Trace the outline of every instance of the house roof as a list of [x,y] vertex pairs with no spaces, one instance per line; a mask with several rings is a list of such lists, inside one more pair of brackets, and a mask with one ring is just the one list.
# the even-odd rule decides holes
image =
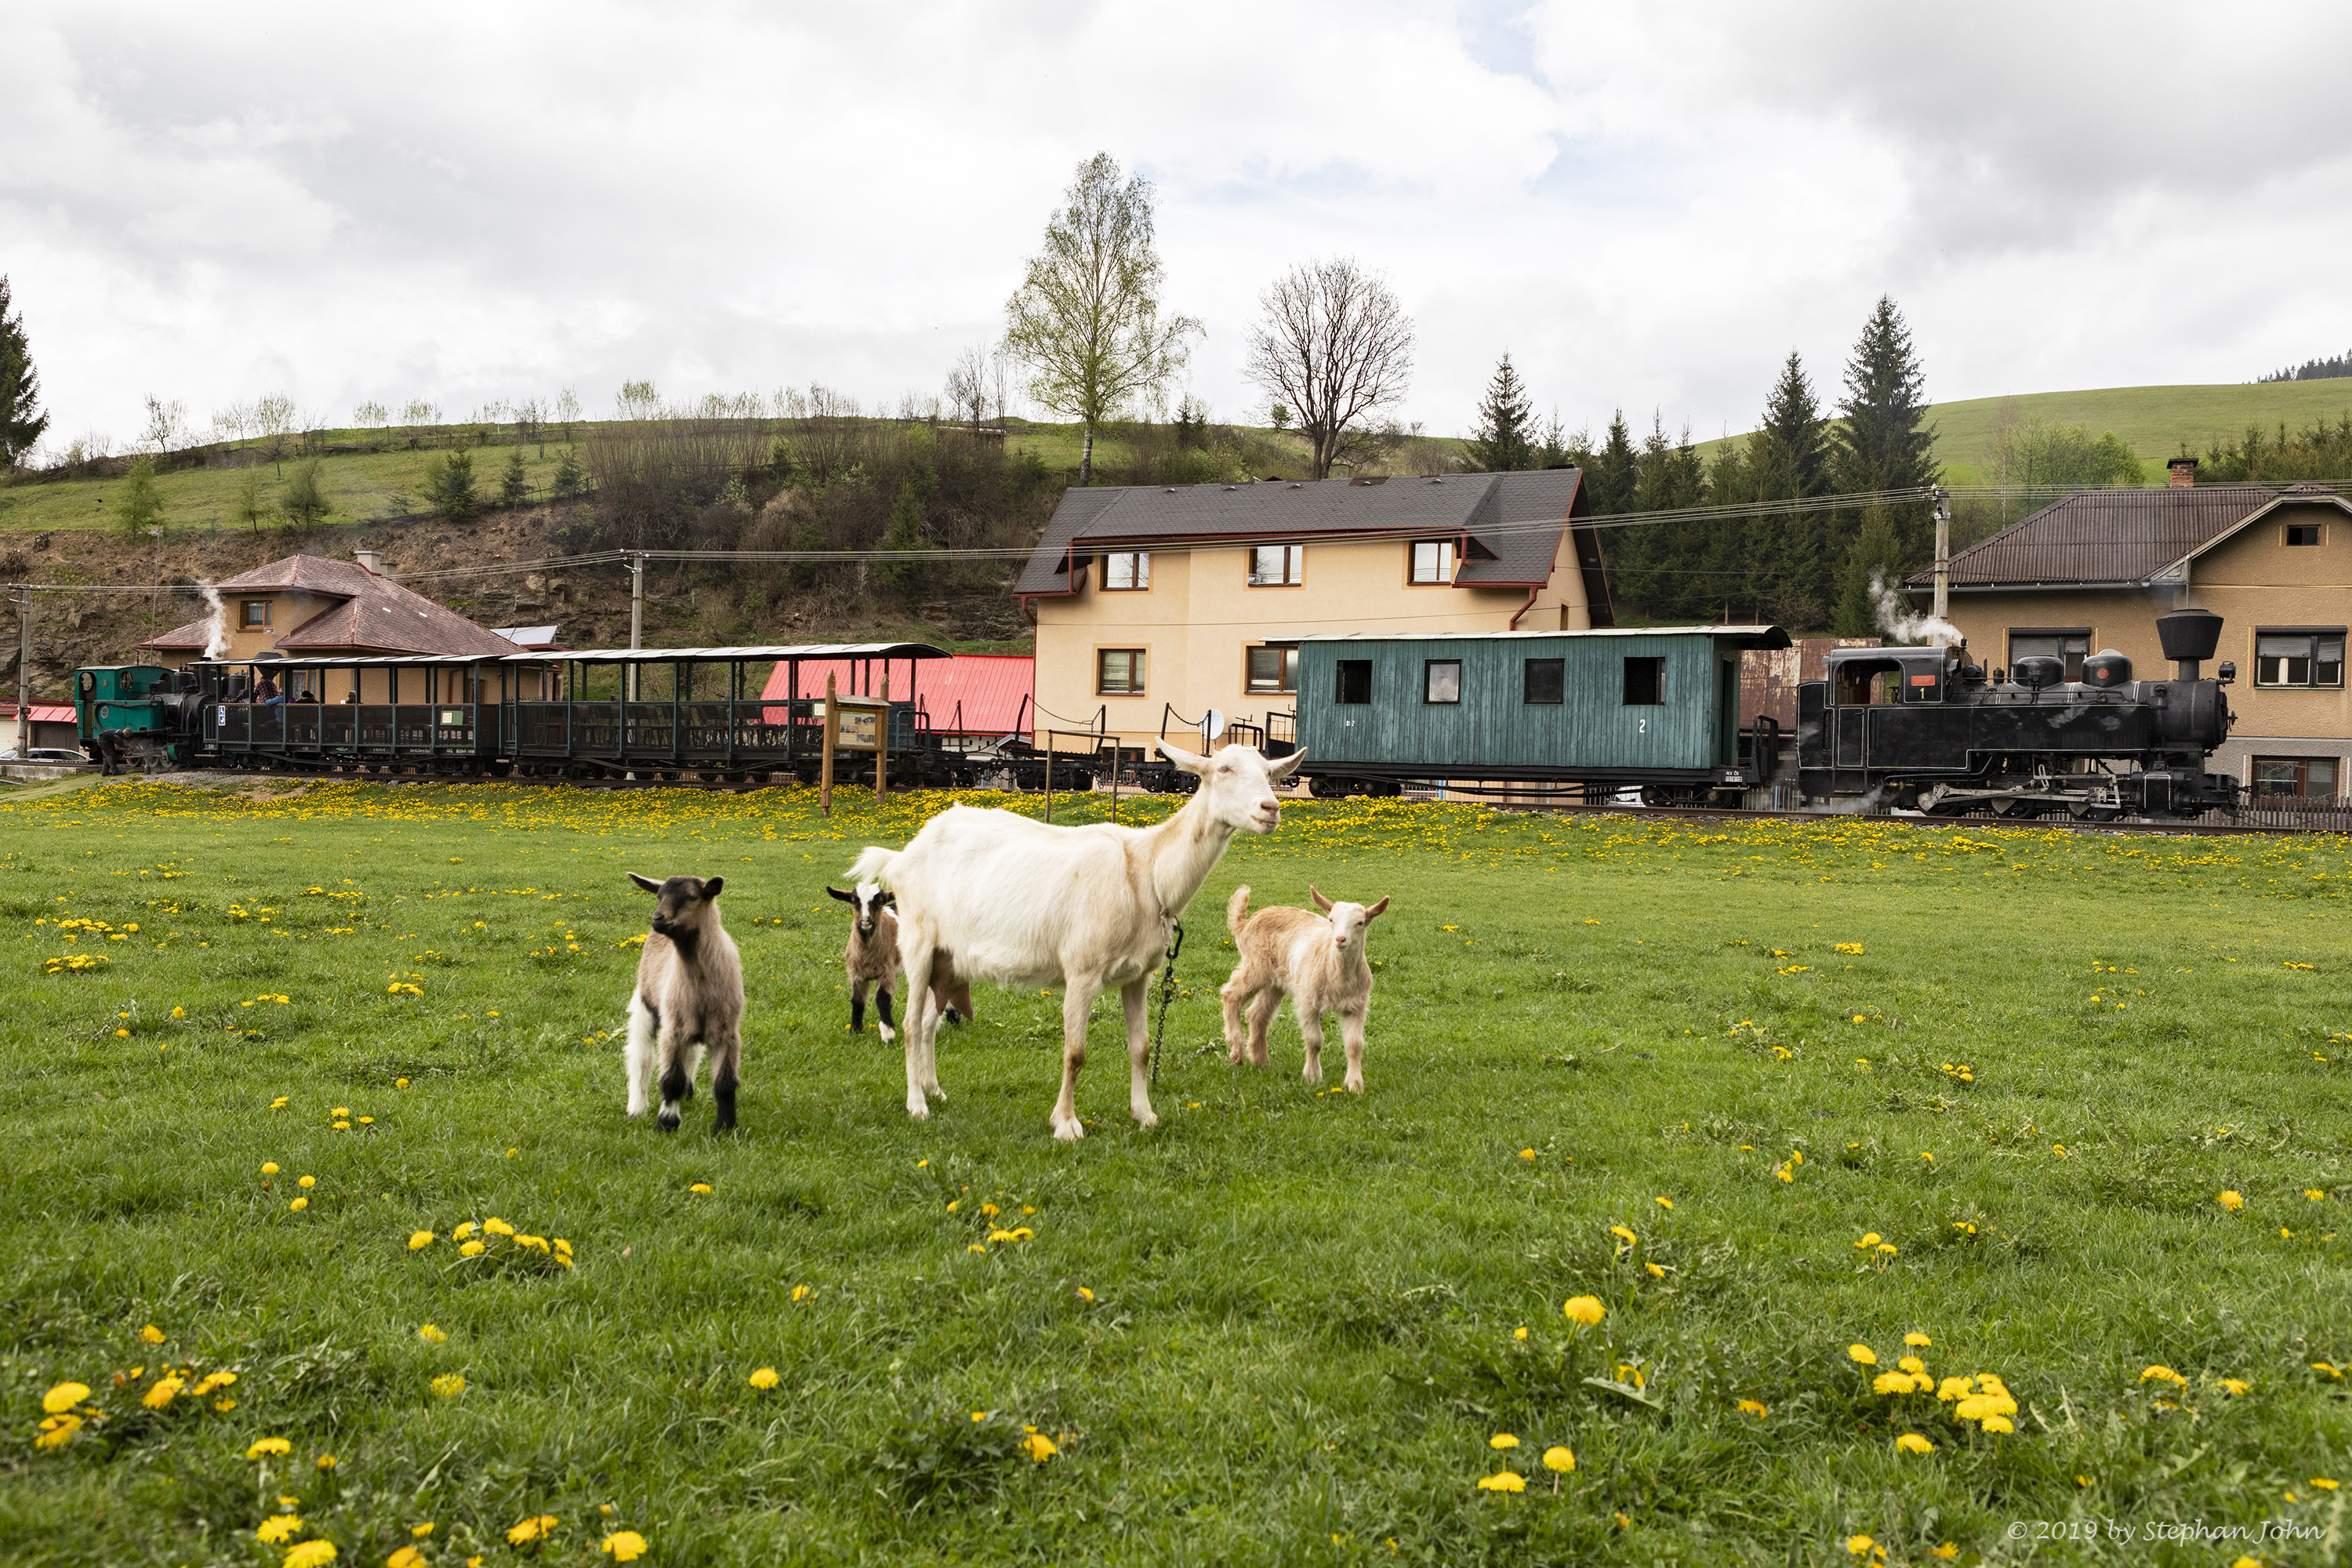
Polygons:
[[[77,709],[69,704],[50,704],[32,703],[27,705],[26,715],[32,723],[78,723]],[[0,703],[0,721],[15,722],[18,715],[16,705],[12,702]]]
[[493,628],[496,634],[527,649],[541,650],[555,648],[559,626],[555,625],[543,626]]
[[[1031,657],[966,655],[922,661],[915,666],[910,690],[893,689],[894,700],[916,700],[928,716],[930,730],[937,733],[1003,735],[1025,728],[1034,713],[1034,660]],[[821,696],[826,676],[831,673],[845,690],[849,673],[847,660],[810,659],[799,663],[799,697]],[[764,700],[791,698],[792,665],[780,660],[761,694]]]
[[[216,592],[231,595],[268,590],[295,590],[339,601],[274,639],[272,649],[293,656],[373,653],[496,657],[521,652],[515,643],[389,578],[353,563],[298,554],[273,562],[213,584]],[[209,616],[145,640],[139,647],[169,650],[205,648],[211,639],[213,624]]]
[[[1949,580],[1953,588],[2105,584],[2140,586],[2166,578],[2184,563],[2283,503],[2321,501],[2351,510],[2340,497],[2315,486],[2295,486],[2283,491],[2260,486],[2214,485],[2170,489],[2087,491],[2066,497],[1952,557]],[[1933,570],[1921,570],[1906,580],[1914,588],[1931,585]]]
[[[1463,586],[1521,587],[1540,584],[1551,575],[1572,516],[1590,515],[1580,469],[1565,468],[1528,472],[1292,482],[1084,488],[1068,490],[1016,583],[1017,595],[1054,596],[1076,593],[1078,573],[1103,549],[1203,542],[1304,542],[1393,536],[1458,536],[1465,545],[1454,582]],[[1589,530],[1578,531],[1576,563],[1583,570],[1597,618],[1605,618],[1606,595],[1599,547]]]

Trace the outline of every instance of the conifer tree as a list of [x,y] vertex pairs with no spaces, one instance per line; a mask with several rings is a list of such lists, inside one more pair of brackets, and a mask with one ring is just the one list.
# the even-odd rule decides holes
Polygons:
[[[1926,422],[1924,375],[1913,350],[1907,326],[1891,297],[1881,296],[1856,342],[1844,374],[1844,395],[1838,406],[1843,420],[1832,436],[1832,480],[1838,492],[1852,493],[1926,487],[1935,484],[1940,471],[1931,454],[1936,430]],[[1896,507],[1887,518],[1903,559],[1922,559],[1931,543],[1932,504],[1923,501]]]
[[526,474],[524,458],[520,447],[512,450],[501,478],[500,488],[500,503],[509,508],[520,506],[528,500],[530,488]]
[[[936,547],[925,532],[922,495],[911,479],[901,486],[894,500],[887,526],[878,546],[885,551],[919,551]],[[879,581],[901,594],[910,608],[923,592],[929,577],[927,566],[919,561],[886,561],[877,564],[876,574]]]
[[1881,634],[1877,595],[1900,578],[1904,558],[1888,507],[1867,508],[1848,552],[1832,628],[1839,637],[1865,637]]
[[163,515],[163,504],[157,490],[153,464],[150,458],[142,455],[131,466],[118,494],[114,509],[118,522],[126,533],[140,533],[158,521]]
[[[1831,447],[1826,419],[1797,352],[1792,349],[1769,396],[1762,421],[1748,457],[1757,499],[1768,500],[1797,500],[1831,492]],[[1845,551],[1832,547],[1837,530],[1832,517],[1825,512],[1784,516],[1750,526],[1752,558],[1771,563],[1769,574],[1780,616],[1815,626],[1827,619],[1835,597]]]
[[1638,459],[1622,408],[1615,411],[1601,447],[1590,454],[1585,468],[1584,485],[1595,514],[1609,514],[1633,510],[1638,481]]
[[24,454],[37,443],[48,425],[48,416],[38,411],[39,381],[30,353],[20,313],[11,314],[9,284],[6,277],[0,274],[0,473],[14,468]]
[[1528,393],[1507,351],[1498,363],[1478,412],[1479,424],[1467,447],[1473,471],[1488,472],[1516,471],[1535,467],[1536,422]]

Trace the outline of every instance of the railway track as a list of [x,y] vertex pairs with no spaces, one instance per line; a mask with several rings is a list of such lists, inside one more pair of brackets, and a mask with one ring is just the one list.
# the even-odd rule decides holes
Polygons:
[[[1496,800],[1454,802],[1450,804],[1484,804],[1500,811],[1567,816],[1617,816],[1645,821],[1819,823],[1850,818],[1934,826],[2042,829],[2084,834],[2115,834],[2161,837],[2248,837],[2345,832],[2339,828],[2252,824],[2163,823],[2138,821],[2091,823],[2064,818],[2009,819],[1987,816],[1938,817],[1885,813],[1771,810],[1704,806],[1634,806],[1608,803],[1538,803]],[[720,793],[747,794],[781,785],[752,781],[654,780],[607,778],[572,780],[454,778],[428,773],[341,772],[329,769],[257,767],[229,770],[199,770],[203,778],[336,779],[379,784],[505,782],[608,793],[656,789],[691,788]],[[870,789],[870,784],[836,786],[845,790]],[[1147,792],[1123,791],[1131,800]],[[1013,792],[1042,795],[1041,789]]]

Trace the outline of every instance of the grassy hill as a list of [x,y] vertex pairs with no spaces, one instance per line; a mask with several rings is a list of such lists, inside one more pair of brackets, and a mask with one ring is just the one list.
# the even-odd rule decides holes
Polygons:
[[[2166,459],[2185,450],[2200,457],[2216,442],[2240,437],[2251,424],[2273,430],[2283,422],[2292,430],[2352,411],[2352,379],[2287,383],[2096,388],[1950,401],[1931,405],[1930,415],[1937,430],[1936,456],[1944,466],[1946,482],[1965,485],[1990,482],[1985,461],[2005,419],[2085,426],[2094,435],[2111,430],[2140,456],[2147,482],[2163,483]],[[1719,438],[1700,447],[1711,458],[1726,443]]]

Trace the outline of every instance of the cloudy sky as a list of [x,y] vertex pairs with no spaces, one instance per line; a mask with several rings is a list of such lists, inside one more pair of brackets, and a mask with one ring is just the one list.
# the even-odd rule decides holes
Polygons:
[[640,376],[671,397],[824,383],[871,404],[936,393],[956,352],[999,333],[1003,304],[1076,163],[1101,149],[1155,181],[1170,304],[1205,321],[1189,384],[1223,418],[1265,406],[1240,374],[1244,336],[1266,281],[1295,260],[1346,252],[1385,272],[1419,323],[1418,368],[1404,416],[1458,432],[1505,349],[1571,426],[1654,407],[1703,437],[1750,427],[1778,362],[1793,347],[1831,383],[1872,301],[1888,291],[1908,315],[1937,398],[2098,385],[2233,381],[2352,345],[2352,130],[2325,71],[2352,52],[2352,8],[2017,4],[1334,5],[964,5],[176,6],[0,0],[0,252],[41,370],[56,446],[88,429],[134,437],[143,394],[185,400],[194,416],[273,391],[338,424],[362,401],[433,400],[451,416],[572,386],[593,414]]

